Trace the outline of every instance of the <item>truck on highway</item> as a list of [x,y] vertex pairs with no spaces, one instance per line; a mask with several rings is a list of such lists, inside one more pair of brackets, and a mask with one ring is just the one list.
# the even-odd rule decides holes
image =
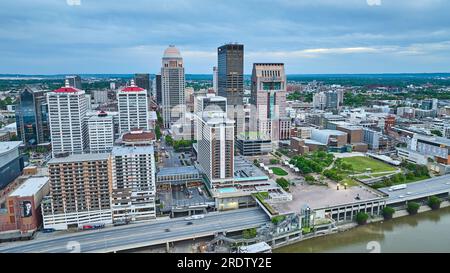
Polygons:
[[407,185],[405,184],[398,184],[400,185],[395,185],[390,187],[389,190],[389,191],[393,191],[405,189],[407,188]]
[[195,220],[202,219],[206,216],[202,214],[199,215],[195,215],[185,218],[185,220]]

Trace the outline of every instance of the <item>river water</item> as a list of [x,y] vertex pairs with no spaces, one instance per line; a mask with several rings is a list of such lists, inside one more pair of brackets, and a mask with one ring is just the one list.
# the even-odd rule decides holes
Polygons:
[[431,211],[412,216],[407,216],[394,219],[387,221],[379,222],[358,227],[347,231],[325,236],[315,238],[307,240],[274,250],[273,252],[312,253],[326,252],[337,253],[355,253],[384,252],[388,253],[397,252],[450,252],[450,206],[436,211]]

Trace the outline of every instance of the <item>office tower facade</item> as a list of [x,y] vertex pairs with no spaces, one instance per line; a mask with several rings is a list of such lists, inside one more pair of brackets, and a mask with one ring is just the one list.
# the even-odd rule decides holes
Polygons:
[[150,74],[140,73],[139,74],[135,74],[134,80],[136,85],[137,86],[147,90],[147,95],[150,96],[151,94],[151,89]]
[[15,109],[16,114],[17,136],[26,146],[50,142],[50,133],[47,102],[46,95],[47,91],[39,88],[27,86],[20,92]]
[[155,200],[156,190],[155,177],[156,169],[153,144],[154,138],[154,134],[144,131],[135,130],[122,135],[122,146],[115,146],[112,151],[112,196],[113,222],[134,222],[150,220],[156,218]]
[[217,95],[218,93],[218,70],[217,66],[214,66],[213,69],[213,89],[215,94]]
[[136,128],[147,130],[148,128],[148,105],[147,94],[146,90],[142,88],[135,85],[132,79],[131,85],[119,90],[117,95],[118,99],[119,121],[119,130],[121,134]]
[[21,141],[7,141],[3,142],[0,142],[0,191],[6,187],[18,177],[22,174],[22,171],[24,167],[24,160],[19,150],[19,146],[21,145]]
[[162,105],[162,95],[161,78],[161,74],[160,76],[159,74],[155,76],[155,84],[156,96],[156,100],[158,105]]
[[65,77],[68,82],[69,86],[72,87],[76,88],[81,90],[82,88],[81,77],[78,75],[73,75],[71,76],[67,76]]
[[218,95],[221,96],[226,97],[229,105],[243,105],[243,74],[244,46],[241,44],[227,44],[218,48],[218,66],[217,70],[218,76]]
[[280,140],[289,139],[290,135],[290,120],[286,115],[286,77],[283,63],[257,63],[253,65],[252,77],[251,98],[250,102],[255,106],[256,110],[257,131],[264,137],[268,137],[275,141]]
[[234,180],[234,143],[235,139],[234,132],[234,121],[227,118],[227,113],[223,111],[224,102],[226,106],[226,99],[222,97],[215,97],[213,98],[204,97],[198,98],[196,118],[196,140],[197,156],[200,167],[205,174],[209,181],[209,187],[212,188],[229,185],[232,185]]
[[218,95],[227,98],[228,105],[233,106],[228,108],[228,118],[235,120],[235,137],[243,131],[245,117],[243,115],[243,82],[244,46],[241,44],[227,44],[218,48],[218,66],[217,70],[218,80]]
[[102,104],[108,102],[108,90],[94,90],[90,93],[92,93],[94,103],[98,104]]
[[337,109],[340,107],[339,102],[339,96],[338,92],[334,91],[330,91],[325,93],[326,97],[326,108],[329,109]]
[[53,156],[59,153],[72,153],[76,154],[83,153],[88,146],[88,137],[86,117],[87,107],[85,92],[82,90],[69,86],[67,79],[66,82],[66,86],[47,93],[47,101],[49,113],[50,135],[51,135],[52,151]]
[[111,151],[113,147],[114,143],[114,129],[113,116],[109,115],[105,112],[101,111],[97,115],[91,116],[88,120],[89,146],[89,153],[107,153]]
[[50,193],[41,202],[44,228],[53,228],[59,230],[82,226],[84,224],[112,224],[110,179],[111,175],[110,166],[110,154],[78,154],[65,157],[51,159],[48,164],[50,181]]
[[318,92],[313,95],[313,107],[316,109],[324,110],[326,108],[327,100],[326,94],[323,92]]
[[176,47],[171,45],[165,51],[162,60],[161,76],[162,112],[163,123],[165,128],[170,128],[170,126],[179,120],[182,120],[185,112],[185,74],[183,60],[179,51]]

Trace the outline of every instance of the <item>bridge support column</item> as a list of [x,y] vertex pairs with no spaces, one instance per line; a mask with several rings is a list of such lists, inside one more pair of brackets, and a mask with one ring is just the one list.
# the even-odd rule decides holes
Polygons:
[[170,242],[166,242],[166,252],[169,253],[170,251]]

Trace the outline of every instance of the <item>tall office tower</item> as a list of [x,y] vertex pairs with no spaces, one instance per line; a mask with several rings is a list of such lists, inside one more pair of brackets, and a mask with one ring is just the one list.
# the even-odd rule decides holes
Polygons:
[[227,44],[218,48],[218,67],[217,71],[218,75],[218,95],[221,96],[226,97],[229,105],[243,105],[243,70],[244,50],[244,46],[241,44]]
[[223,97],[219,96],[217,96],[214,94],[207,94],[204,96],[198,96],[195,98],[194,105],[194,112],[195,116],[194,119],[194,139],[196,140],[198,139],[197,134],[197,129],[198,117],[202,115],[202,112],[213,112],[215,111],[227,113],[227,99]]
[[132,79],[131,85],[124,88],[119,91],[117,95],[118,97],[119,122],[120,132],[121,134],[125,132],[130,131],[137,128],[147,130],[148,128],[148,105],[147,94],[146,90],[142,88],[135,85]]
[[226,112],[223,111],[224,103],[226,104],[226,99],[222,97],[204,97],[198,99],[196,120],[197,156],[200,168],[208,179],[211,188],[214,188],[233,184],[234,178],[234,121],[228,118]]
[[317,109],[323,110],[326,108],[327,102],[327,98],[325,92],[318,92],[313,95],[313,107]]
[[290,135],[290,120],[286,114],[286,77],[283,63],[255,63],[253,66],[252,76],[251,97],[251,104],[255,105],[257,118],[257,129],[260,134],[265,137],[268,137],[275,141],[288,139]]
[[132,222],[149,220],[156,218],[155,201],[156,190],[155,181],[155,174],[156,170],[153,143],[155,137],[153,133],[147,131],[136,130],[123,134],[121,140],[122,146],[115,146],[112,151],[112,196],[113,222]]
[[183,119],[185,111],[185,74],[183,62],[180,52],[175,46],[171,45],[165,51],[162,59],[161,78],[162,108],[162,116],[165,129],[166,128],[170,128],[171,125],[178,121]]
[[161,79],[161,75],[156,75],[155,78],[155,82],[156,96],[156,100],[158,105],[162,105],[162,94]]
[[65,157],[51,159],[48,163],[50,182],[50,194],[44,198],[41,204],[42,208],[44,228],[53,228],[58,230],[62,230],[86,224],[92,224],[99,223],[108,224],[112,223],[110,177],[111,177],[110,166],[110,154],[79,154]]
[[68,82],[69,86],[72,87],[76,88],[81,90],[82,89],[81,78],[79,75],[73,75],[71,76],[67,76],[65,77]]
[[50,141],[50,131],[48,119],[48,109],[46,97],[47,91],[36,87],[25,86],[25,88],[20,92],[15,109],[17,129],[17,137],[26,145],[35,145],[48,142]]
[[244,47],[242,44],[227,44],[218,48],[218,66],[217,70],[218,80],[218,90],[217,95],[227,97],[228,105],[234,107],[228,107],[228,118],[235,120],[235,136],[243,132],[244,123],[243,110],[243,96],[244,92],[243,87],[243,81]]
[[88,137],[86,117],[87,107],[85,91],[69,86],[67,79],[66,82],[66,86],[47,93],[47,100],[49,116],[50,131],[52,147],[52,152],[53,156],[59,153],[63,153],[67,152],[72,153],[83,153],[88,146]]
[[147,90],[148,96],[152,95],[151,94],[151,87],[150,78],[150,74],[135,74],[134,80],[136,85],[137,86]]
[[102,111],[96,115],[92,116],[88,119],[89,145],[89,153],[106,153],[111,151],[113,147],[114,143],[114,131],[113,116],[106,113],[106,112]]
[[326,97],[326,108],[329,109],[339,109],[339,96],[338,92],[334,91],[329,91],[325,93]]
[[218,94],[218,70],[217,66],[214,66],[213,69],[213,89],[216,95]]

